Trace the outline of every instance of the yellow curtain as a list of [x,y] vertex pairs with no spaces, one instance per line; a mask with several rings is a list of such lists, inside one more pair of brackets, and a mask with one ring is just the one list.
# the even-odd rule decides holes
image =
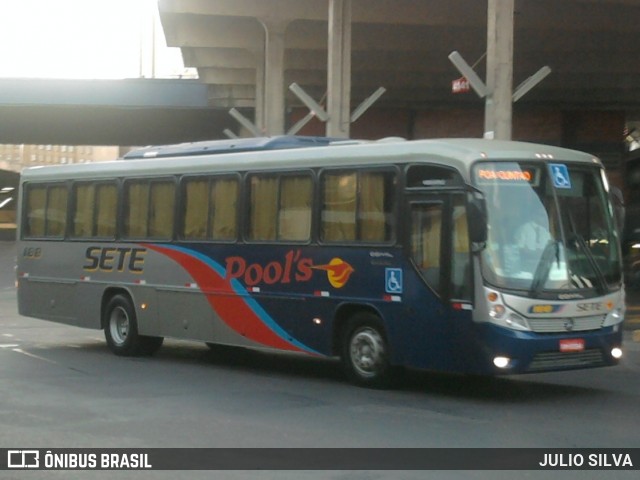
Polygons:
[[173,235],[174,214],[175,192],[175,184],[168,182],[155,182],[151,184],[151,202],[149,212],[149,237],[154,238],[170,239]]
[[425,231],[423,248],[427,267],[440,267],[441,236],[442,218],[442,211],[440,207],[430,209],[429,216],[428,226]]
[[323,186],[322,236],[323,240],[328,241],[334,241],[355,240],[356,226],[356,173],[336,175],[334,174],[325,175]]
[[277,194],[277,178],[266,177],[253,177],[251,180],[251,198],[250,203],[251,207],[250,220],[250,238],[254,240],[276,240],[276,234]]
[[311,222],[312,181],[310,177],[306,176],[295,177],[287,176],[282,178],[281,182],[279,218],[278,225],[278,238],[282,240],[288,240],[301,241],[308,240],[310,236]]
[[47,207],[47,230],[46,235],[49,236],[59,237],[64,236],[66,227],[67,203],[67,188],[63,186],[49,188]]
[[46,188],[42,187],[29,187],[28,191],[27,206],[27,235],[38,237],[44,236],[45,215],[46,193]]
[[421,269],[436,268],[440,267],[441,232],[442,218],[442,208],[438,205],[426,206],[415,207],[412,220],[412,242],[413,256]]
[[96,235],[99,237],[111,238],[115,237],[116,231],[117,203],[117,189],[115,185],[99,185],[97,195],[97,216]]
[[360,236],[359,240],[368,241],[382,241],[386,240],[384,203],[385,198],[384,181],[384,173],[362,173],[360,179],[359,214]]
[[187,182],[186,187],[183,235],[187,239],[203,239],[207,237],[207,221],[209,206],[207,199],[208,197],[209,181],[205,180],[196,180]]
[[149,185],[145,183],[128,183],[128,199],[127,212],[125,224],[125,235],[132,238],[144,238],[147,234],[147,216],[149,205]]
[[92,230],[94,206],[94,185],[77,185],[75,189],[75,200],[73,220],[73,230],[72,235],[75,237],[88,237],[92,236]]
[[235,179],[219,179],[214,182],[211,194],[211,201],[213,205],[211,213],[212,238],[216,240],[232,240],[236,238],[237,234],[237,212],[238,190],[238,181]]

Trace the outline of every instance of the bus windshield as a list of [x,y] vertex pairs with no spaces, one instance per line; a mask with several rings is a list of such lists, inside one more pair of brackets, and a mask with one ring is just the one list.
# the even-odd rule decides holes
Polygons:
[[599,167],[574,166],[562,163],[534,164],[523,162],[490,163],[484,162],[476,165],[473,179],[486,196],[488,215],[488,241],[482,255],[482,273],[487,282],[499,288],[527,291],[528,295],[536,297],[546,292],[579,290],[581,295],[603,294],[621,282],[621,267],[617,236],[607,192],[606,176]]

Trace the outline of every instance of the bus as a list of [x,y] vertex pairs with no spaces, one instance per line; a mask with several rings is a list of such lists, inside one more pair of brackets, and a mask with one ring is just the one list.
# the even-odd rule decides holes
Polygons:
[[165,337],[205,342],[213,348],[220,344],[340,358],[349,379],[360,386],[389,387],[404,367],[478,375],[519,374],[617,365],[622,355],[622,326],[625,308],[620,240],[609,186],[601,161],[588,154],[545,145],[477,139],[357,141],[299,143],[291,139],[255,141],[248,150],[204,144],[168,148],[133,153],[126,159],[94,164],[37,167],[24,170],[20,182],[17,282],[19,314],[104,331],[107,345],[116,355],[150,355],[160,347]]

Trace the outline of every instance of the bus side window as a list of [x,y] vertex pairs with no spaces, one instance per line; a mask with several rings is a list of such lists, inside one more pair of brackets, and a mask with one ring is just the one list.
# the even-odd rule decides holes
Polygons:
[[278,238],[281,240],[306,241],[310,238],[311,226],[311,214],[312,192],[313,184],[310,176],[285,176],[281,178],[280,193],[280,201],[278,217]]
[[175,195],[175,183],[167,181],[160,182],[152,182],[151,186],[149,207],[148,236],[151,238],[166,239],[171,239],[173,235]]
[[238,180],[234,178],[198,178],[186,180],[183,187],[184,202],[183,207],[183,221],[181,237],[188,240],[214,240],[231,241],[236,239],[237,229]]
[[153,239],[170,239],[173,235],[175,190],[175,184],[171,181],[134,181],[125,183],[126,207],[124,227],[124,237],[142,239],[146,238]]
[[64,237],[66,228],[67,208],[68,193],[66,186],[53,186],[48,189],[48,193],[46,217],[46,237]]
[[442,233],[443,205],[438,203],[431,204],[416,204],[412,205],[411,217],[412,225],[411,240],[411,250],[413,259],[420,270],[425,280],[436,292],[441,293],[440,276],[441,243]]
[[468,229],[468,221],[466,208],[463,201],[463,196],[454,196],[453,215],[453,233],[452,240],[453,244],[452,269],[452,297],[461,300],[471,300],[472,293],[471,278],[471,268],[470,245]]
[[76,184],[73,189],[73,206],[71,236],[77,238],[89,238],[93,237],[106,238],[114,238],[116,233],[117,201],[117,189],[114,183],[92,184]]
[[26,226],[24,234],[27,237],[44,237],[45,231],[45,213],[47,194],[46,186],[40,186],[30,185],[27,190],[26,201]]
[[266,175],[251,175],[250,180],[250,190],[249,239],[260,241],[309,241],[311,228],[311,208],[313,188],[313,183],[310,175],[289,175],[285,174],[280,176]]
[[277,223],[278,195],[278,179],[274,176],[263,176],[253,175],[250,181],[250,204],[249,227],[249,239],[254,240],[263,241],[276,240]]
[[68,194],[66,185],[31,185],[27,187],[26,204],[26,218],[27,222],[24,234],[25,237],[41,237],[60,238],[64,237],[66,229],[67,207]]
[[356,236],[356,202],[357,182],[355,173],[328,173],[323,176],[322,231],[322,239],[325,241],[338,242],[355,240]]
[[321,237],[324,242],[355,242],[378,243],[388,242],[394,239],[393,226],[395,175],[390,171],[364,171],[362,172],[328,172],[323,175],[322,187]]

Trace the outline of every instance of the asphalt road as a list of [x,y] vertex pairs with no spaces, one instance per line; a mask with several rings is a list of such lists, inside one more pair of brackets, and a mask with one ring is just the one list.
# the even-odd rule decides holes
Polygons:
[[[12,275],[13,243],[0,246],[0,448],[27,448],[312,447],[457,447],[640,448],[640,343],[632,342],[633,331],[626,331],[626,351],[622,364],[614,368],[491,379],[413,372],[397,390],[380,391],[358,388],[346,383],[336,362],[289,355],[242,350],[211,351],[202,344],[169,340],[153,358],[120,358],[109,353],[101,331],[86,330],[18,316]],[[0,472],[0,479],[141,478],[281,478],[285,479],[488,478],[622,478],[637,478],[637,472],[415,472],[338,471],[316,472],[76,472]]]

